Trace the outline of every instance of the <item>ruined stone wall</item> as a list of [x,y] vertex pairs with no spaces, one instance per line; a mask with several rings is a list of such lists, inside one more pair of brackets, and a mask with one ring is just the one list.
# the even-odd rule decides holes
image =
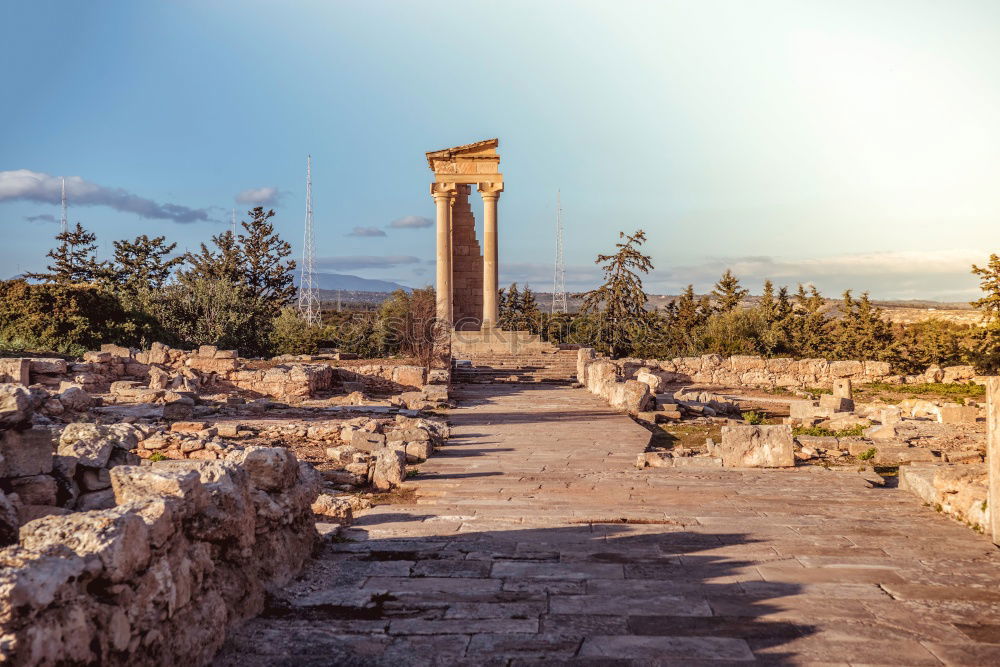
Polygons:
[[476,237],[475,220],[469,200],[470,186],[461,184],[452,211],[453,226],[452,233],[453,257],[452,283],[453,289],[453,311],[456,328],[463,330],[478,330],[481,324],[483,309],[483,259],[480,245]]
[[197,462],[164,462],[148,466],[118,466],[109,471],[117,506],[107,509],[40,518],[21,527],[19,544],[0,550],[0,661],[15,664],[98,664],[113,665],[206,664],[220,647],[229,628],[261,612],[267,589],[284,585],[300,571],[318,539],[310,506],[317,497],[318,474],[284,448],[251,447],[230,453],[225,461]]
[[[837,379],[849,379],[857,383],[883,382],[895,384],[911,384],[929,382],[962,383],[980,380],[971,366],[929,367],[925,373],[912,376],[893,375],[887,362],[845,360],[840,362],[821,359],[768,358],[752,356],[734,356],[727,358],[716,355],[704,355],[699,357],[683,357],[666,360],[645,360],[641,359],[599,360],[614,365],[621,378],[632,378],[640,370],[659,379],[662,383],[683,382],[734,387],[763,388],[786,387],[828,387]],[[592,351],[588,352],[581,351],[578,359],[577,376],[579,382],[587,385],[588,366],[598,361]]]

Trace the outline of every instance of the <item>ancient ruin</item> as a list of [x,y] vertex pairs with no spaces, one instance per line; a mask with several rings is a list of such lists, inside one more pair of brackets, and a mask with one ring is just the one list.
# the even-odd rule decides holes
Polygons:
[[[436,314],[449,339],[442,368],[403,358],[363,359],[334,349],[253,359],[208,344],[188,351],[154,342],[147,350],[109,344],[78,357],[0,357],[0,657],[11,664],[562,664],[878,662],[883,654],[897,664],[991,664],[1000,660],[1000,555],[1000,384],[967,365],[931,366],[919,373],[899,374],[885,361],[710,354],[670,358],[610,358],[589,347],[499,327],[497,202],[503,187],[496,138],[427,154],[437,215]],[[485,233],[480,247],[470,197],[473,184],[482,196]]]

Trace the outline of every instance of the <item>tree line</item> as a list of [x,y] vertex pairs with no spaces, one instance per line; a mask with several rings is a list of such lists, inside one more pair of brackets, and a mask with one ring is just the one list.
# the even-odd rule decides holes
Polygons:
[[[312,353],[329,346],[370,358],[401,354],[429,360],[434,342],[434,289],[398,290],[375,310],[324,311],[322,323],[307,324],[291,306],[296,296],[290,246],[273,229],[274,211],[255,207],[237,233],[227,229],[193,252],[175,254],[176,245],[162,236],[115,241],[111,260],[96,259],[97,238],[79,224],[57,236],[46,271],[0,283],[0,350],[77,354],[106,342],[143,347],[157,341],[188,349],[207,343],[238,350],[246,356]],[[668,358],[706,354],[811,357],[889,361],[898,373],[919,372],[931,364],[973,364],[982,372],[996,372],[1000,365],[1000,259],[994,253],[984,267],[972,266],[985,296],[972,304],[984,314],[983,326],[958,325],[934,320],[908,325],[890,324],[865,292],[858,296],[847,290],[833,307],[815,286],[799,284],[794,291],[765,280],[760,296],[751,300],[737,276],[727,269],[708,294],[697,295],[690,284],[664,308],[651,310],[642,280],[653,268],[651,258],[643,252],[644,231],[621,233],[613,251],[595,258],[603,273],[603,282],[585,295],[578,314],[543,313],[531,288],[514,284],[498,292],[499,324],[505,330],[527,330],[550,342],[586,345],[616,357]]]
[[935,320],[906,325],[889,323],[866,291],[859,296],[846,290],[836,304],[831,305],[815,286],[798,284],[795,291],[766,279],[760,295],[748,305],[749,292],[728,268],[707,294],[698,296],[690,284],[663,309],[650,309],[642,278],[653,269],[651,258],[641,251],[646,237],[641,229],[632,234],[621,233],[614,253],[596,257],[605,278],[600,286],[584,294],[579,314],[541,313],[529,289],[518,292],[516,284],[507,291],[516,298],[501,299],[500,322],[513,322],[551,342],[587,345],[615,357],[669,358],[707,354],[887,361],[898,373],[921,373],[928,365],[970,364],[989,374],[1000,369],[1000,259],[994,253],[985,267],[973,266],[971,271],[979,278],[984,297],[971,303],[984,314],[983,326],[964,325]]

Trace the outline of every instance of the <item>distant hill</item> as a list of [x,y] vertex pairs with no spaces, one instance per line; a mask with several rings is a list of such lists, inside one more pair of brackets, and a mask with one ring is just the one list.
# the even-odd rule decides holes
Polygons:
[[[324,290],[337,290],[384,293],[392,292],[399,289],[409,292],[413,289],[395,282],[373,279],[369,279],[347,274],[325,273],[316,273],[317,288]],[[296,276],[296,284],[298,281],[298,276]]]

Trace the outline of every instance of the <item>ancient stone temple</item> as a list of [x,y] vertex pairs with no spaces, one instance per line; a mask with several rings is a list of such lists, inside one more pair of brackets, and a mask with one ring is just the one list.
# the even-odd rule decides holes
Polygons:
[[[465,331],[490,330],[496,325],[498,314],[497,302],[498,280],[497,203],[503,188],[503,176],[499,172],[498,139],[494,138],[466,145],[426,153],[427,160],[436,177],[430,189],[436,205],[437,269],[436,273],[437,317],[441,320],[451,322],[456,330]],[[476,235],[475,219],[470,198],[473,183],[482,197],[484,230],[482,250]]]

